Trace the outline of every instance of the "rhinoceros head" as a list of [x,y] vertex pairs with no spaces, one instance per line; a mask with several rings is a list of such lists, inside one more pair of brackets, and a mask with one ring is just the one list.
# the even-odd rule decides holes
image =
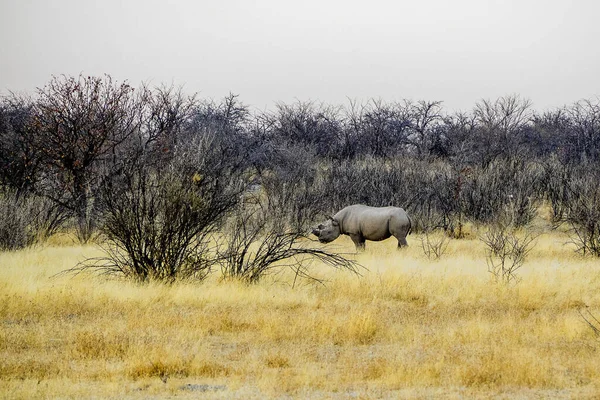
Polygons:
[[340,230],[339,223],[334,219],[331,216],[325,223],[321,224],[316,228],[312,230],[313,234],[318,237],[319,241],[323,243],[328,243],[336,239],[340,234]]

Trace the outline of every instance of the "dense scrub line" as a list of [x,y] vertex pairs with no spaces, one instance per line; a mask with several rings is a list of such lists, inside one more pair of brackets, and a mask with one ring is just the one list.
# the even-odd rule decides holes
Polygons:
[[[471,112],[447,114],[439,101],[385,103],[377,101],[338,107],[310,103],[278,104],[272,112],[253,112],[232,94],[220,102],[202,100],[175,87],[134,87],[105,77],[56,77],[32,96],[10,94],[0,100],[0,213],[9,216],[0,222],[0,249],[17,249],[37,242],[61,229],[73,229],[81,242],[99,240],[106,244],[107,257],[92,264],[109,273],[116,272],[141,279],[203,278],[215,266],[251,281],[284,259],[297,266],[308,257],[322,257],[337,266],[354,268],[333,254],[313,246],[299,246],[316,220],[353,203],[402,206],[414,217],[416,231],[429,233],[440,229],[450,238],[461,238],[466,223],[491,225],[505,233],[504,240],[530,223],[541,203],[550,203],[554,225],[567,224],[581,253],[600,255],[600,225],[596,224],[600,210],[598,154],[600,147],[600,102],[588,99],[556,110],[536,113],[529,102],[515,95],[477,103]],[[217,229],[232,235],[227,248],[213,246],[212,235]]]

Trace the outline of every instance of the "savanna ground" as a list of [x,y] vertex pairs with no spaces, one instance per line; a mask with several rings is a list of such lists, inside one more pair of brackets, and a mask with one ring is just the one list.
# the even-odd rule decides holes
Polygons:
[[[0,254],[0,398],[338,398],[600,398],[600,340],[579,313],[600,317],[600,260],[577,256],[564,233],[546,231],[538,239],[523,268],[517,272],[522,281],[510,286],[494,283],[487,271],[484,246],[475,236],[453,241],[440,261],[426,260],[419,245],[419,234],[408,237],[411,247],[397,253],[394,240],[367,244],[367,252],[354,257],[366,268],[360,276],[314,264],[313,273],[326,283],[305,282],[292,288],[293,276],[282,273],[251,286],[215,279],[201,284],[141,285],[87,275],[55,275],[86,257],[99,255],[98,247],[75,245],[56,239],[43,247]],[[353,244],[346,237],[334,243],[341,251],[353,252]]]

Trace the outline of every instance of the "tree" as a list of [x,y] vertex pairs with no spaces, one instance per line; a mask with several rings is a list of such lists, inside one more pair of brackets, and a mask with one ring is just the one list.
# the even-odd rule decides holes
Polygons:
[[182,138],[184,132],[193,118],[195,109],[198,105],[195,94],[188,96],[184,94],[181,87],[169,86],[164,85],[154,88],[143,85],[140,96],[143,106],[142,110],[143,114],[141,127],[138,139],[138,152],[153,158],[155,163],[168,163],[172,158],[174,149]]
[[446,116],[444,120],[444,125],[446,132],[449,159],[456,165],[462,167],[473,164],[475,157],[472,144],[472,138],[475,134],[477,127],[477,123],[475,118],[472,113],[458,112],[452,115]]
[[269,116],[273,121],[271,132],[272,138],[280,145],[302,145],[314,148],[317,154],[322,157],[337,155],[342,133],[342,125],[339,116],[339,107],[316,105],[311,102],[298,102],[290,105],[281,103],[277,105],[277,111]]
[[406,108],[399,104],[387,104],[380,100],[373,100],[360,109],[359,119],[360,123],[359,128],[359,140],[357,144],[365,149],[363,152],[370,154],[376,157],[389,157],[401,151],[408,142],[408,136],[410,132],[411,121],[409,112]]
[[498,157],[504,157],[511,158],[521,151],[523,129],[531,122],[533,115],[531,108],[531,102],[516,95],[511,95],[499,98],[495,101],[483,100],[476,105],[473,111],[478,127],[475,133],[473,145],[478,154],[480,165],[485,166]]
[[444,121],[442,110],[442,102],[438,101],[422,101],[424,100],[413,103],[407,100],[404,105],[408,112],[411,122],[410,133],[408,137],[409,142],[414,146],[419,157],[432,155],[437,156],[443,156],[447,155],[447,145],[443,127]]
[[1,100],[0,107],[0,185],[16,190],[17,198],[32,190],[38,176],[40,164],[39,152],[35,148],[34,143],[35,133],[31,126],[33,103],[31,98],[12,93]]
[[37,91],[38,97],[34,105],[32,127],[36,132],[35,147],[42,158],[47,175],[43,181],[45,194],[49,197],[72,210],[76,216],[79,240],[88,241],[92,233],[92,223],[93,191],[103,173],[112,163],[120,161],[114,154],[117,148],[139,130],[140,112],[139,103],[134,95],[134,89],[125,82],[118,84],[110,76],[94,77],[80,75],[76,77],[56,76],[45,86]]
[[573,152],[581,158],[596,159],[600,154],[600,99],[592,100],[587,99],[579,101],[570,106],[565,109],[569,122],[566,128],[566,134],[573,149]]
[[565,109],[561,109],[545,111],[541,114],[534,114],[532,129],[529,130],[526,140],[532,154],[537,157],[549,159],[555,153],[561,161],[566,161],[578,159],[580,155],[572,149],[573,145],[566,135],[569,130],[570,119]]

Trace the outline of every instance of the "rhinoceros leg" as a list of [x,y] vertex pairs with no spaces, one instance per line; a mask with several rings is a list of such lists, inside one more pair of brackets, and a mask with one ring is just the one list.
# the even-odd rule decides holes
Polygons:
[[356,247],[357,252],[364,251],[365,249],[365,240],[363,236],[359,234],[349,234],[350,237],[354,243]]
[[409,245],[408,244],[406,238],[406,237],[401,236],[397,238],[398,240],[398,249],[402,248]]

